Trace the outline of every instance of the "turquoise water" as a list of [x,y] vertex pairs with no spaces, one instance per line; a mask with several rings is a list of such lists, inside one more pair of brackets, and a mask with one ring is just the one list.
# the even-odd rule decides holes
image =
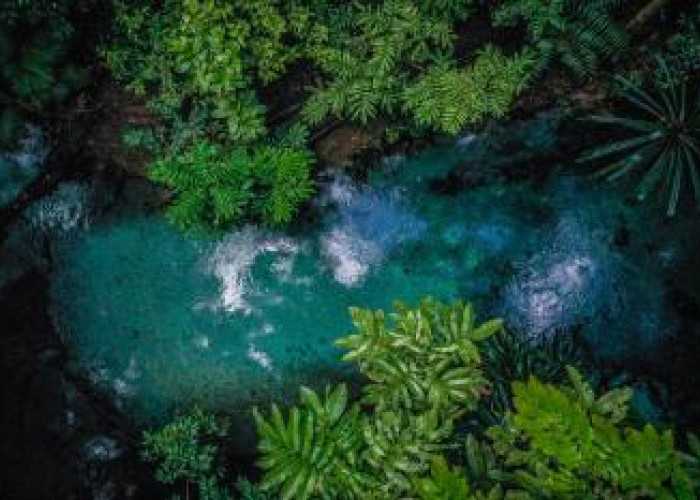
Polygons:
[[[664,304],[663,272],[683,255],[682,238],[668,238],[662,245],[650,246],[645,209],[626,204],[619,192],[581,176],[554,174],[548,180],[501,183],[471,189],[449,196],[432,192],[429,181],[442,177],[457,164],[484,162],[483,143],[494,138],[482,136],[406,159],[393,156],[377,167],[366,184],[359,185],[340,172],[328,172],[315,205],[323,220],[311,228],[275,232],[247,226],[215,240],[185,237],[158,216],[126,205],[102,216],[91,213],[90,186],[68,184],[28,216],[30,234],[48,235],[52,242],[51,309],[57,328],[72,349],[77,367],[86,373],[138,422],[162,420],[173,411],[196,403],[209,408],[246,411],[250,404],[264,400],[295,398],[298,383],[321,385],[349,373],[332,342],[351,328],[347,307],[388,308],[395,298],[413,303],[426,294],[449,300],[458,297],[474,300],[483,315],[502,315],[519,334],[533,339],[582,329],[600,356],[620,356],[650,349],[673,329],[674,317]],[[634,235],[623,247],[613,242],[622,226]]]

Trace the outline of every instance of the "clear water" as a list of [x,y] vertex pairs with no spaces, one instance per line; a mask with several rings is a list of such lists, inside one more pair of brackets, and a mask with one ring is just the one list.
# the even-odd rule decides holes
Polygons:
[[[495,139],[491,136],[462,138],[455,146],[430,151],[410,159],[392,157],[376,168],[367,184],[358,185],[342,174],[330,172],[317,202],[326,218],[314,228],[302,231],[272,232],[248,226],[214,241],[183,236],[157,216],[127,209],[105,218],[90,217],[90,198],[68,188],[30,215],[32,232],[39,228],[53,240],[52,312],[59,331],[73,348],[77,364],[138,421],[162,420],[174,409],[196,403],[209,408],[246,411],[250,403],[272,398],[296,397],[298,383],[321,385],[346,372],[333,341],[351,328],[347,311],[349,306],[388,308],[395,298],[413,303],[426,294],[449,300],[458,297],[474,300],[484,315],[500,314],[524,336],[538,338],[581,326],[600,356],[618,356],[650,349],[673,330],[674,317],[664,304],[663,272],[683,255],[682,234],[654,248],[646,239],[649,214],[638,207],[628,207],[620,193],[582,177],[556,175],[546,182],[513,182],[472,189],[451,197],[430,192],[430,180],[444,175],[458,162],[484,162],[485,142]],[[540,130],[528,135],[519,127],[520,140],[541,148],[552,142]],[[624,224],[634,236],[623,249],[614,245],[615,234]]]

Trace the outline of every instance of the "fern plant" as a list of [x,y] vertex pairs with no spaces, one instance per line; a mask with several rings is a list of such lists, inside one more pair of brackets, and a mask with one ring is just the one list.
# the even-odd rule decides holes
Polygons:
[[478,53],[472,66],[462,69],[439,66],[429,71],[416,82],[404,90],[404,110],[412,116],[418,125],[444,133],[456,134],[467,125],[476,123],[487,117],[503,117],[511,104],[525,86],[530,76],[533,65],[531,54],[527,51],[509,58],[496,48],[490,45]]
[[603,58],[607,59],[627,47],[627,38],[623,29],[619,27],[612,16],[612,11],[624,3],[620,0],[507,0],[494,12],[494,20],[496,25],[512,25],[520,21],[525,22],[530,40],[538,52],[540,60],[539,66],[541,70],[555,60],[560,62],[579,76],[590,76]]
[[278,225],[289,222],[300,204],[310,196],[312,192],[309,176],[310,156],[307,152],[269,146],[262,146],[251,151],[241,148],[227,150],[205,141],[199,141],[183,153],[170,155],[156,160],[151,166],[149,174],[152,180],[162,183],[175,191],[175,199],[168,208],[167,215],[175,224],[184,229],[211,228],[223,228],[249,220]]
[[671,431],[659,432],[648,424],[642,431],[622,426],[632,394],[631,389],[615,389],[597,398],[590,387],[574,369],[569,368],[569,376],[572,386],[562,388],[543,383],[533,377],[526,382],[514,382],[513,387],[515,411],[507,415],[503,424],[490,428],[488,434],[494,442],[495,449],[513,471],[514,479],[521,488],[534,494],[560,498],[609,498],[623,495],[628,498],[670,498],[674,495],[689,499],[692,494],[687,476],[681,465],[680,457],[675,450]]
[[[669,217],[675,215],[685,179],[689,177],[694,193],[696,203],[700,208],[700,174],[697,163],[700,156],[700,92],[694,92],[684,80],[668,86],[662,81],[654,80],[654,89],[649,93],[636,84],[618,75],[617,79],[623,87],[622,96],[641,117],[622,116],[607,114],[598,115],[591,118],[595,123],[619,127],[635,133],[633,137],[613,142],[594,148],[583,155],[578,161],[584,162],[613,157],[618,158],[600,171],[599,175],[605,175],[612,181],[635,171],[646,170],[637,188],[637,197],[643,200],[656,188],[661,187],[668,195],[666,212]],[[659,59],[659,64],[667,77],[672,78],[663,59]]]

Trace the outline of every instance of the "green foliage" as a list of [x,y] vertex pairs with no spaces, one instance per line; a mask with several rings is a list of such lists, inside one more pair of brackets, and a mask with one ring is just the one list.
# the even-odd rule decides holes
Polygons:
[[498,333],[483,343],[481,348],[484,370],[491,384],[490,397],[481,401],[479,415],[486,422],[494,422],[501,418],[506,411],[512,408],[511,382],[515,380],[526,380],[532,375],[545,382],[554,383],[566,379],[566,366],[584,367],[587,362],[584,350],[574,336],[554,336],[548,339],[531,340],[510,330],[505,330]]
[[359,3],[350,4],[328,22],[328,45],[315,48],[311,51],[310,56],[324,76],[323,84],[315,90],[305,105],[303,115],[308,124],[316,125],[327,117],[348,118],[364,124],[382,113],[391,113],[400,107],[401,92],[411,71],[415,71],[438,59],[448,57],[453,37],[448,22],[427,16],[413,3],[405,0],[387,0],[377,5]]
[[191,229],[205,226],[222,228],[247,220],[260,221],[272,225],[280,225],[290,221],[300,203],[308,199],[312,192],[309,177],[310,156],[307,152],[270,146],[259,147],[250,152],[242,148],[226,150],[205,141],[196,143],[183,153],[169,156],[156,160],[150,168],[150,177],[177,191],[175,201],[168,207],[168,215],[173,222],[184,229]]
[[0,104],[0,144],[12,144],[18,137],[23,122],[40,118],[53,106],[59,104],[73,91],[85,83],[87,72],[68,61],[68,52],[72,42],[74,30],[70,17],[74,10],[91,8],[94,1],[86,2],[82,5],[71,0],[63,0],[58,2],[38,1],[4,0],[0,9]]
[[[478,122],[489,116],[503,116],[527,79],[532,63],[528,51],[510,58],[488,45],[469,68],[458,68],[453,61],[454,21],[465,19],[474,0],[365,0],[354,2],[253,0],[228,2],[177,0],[143,2],[114,0],[116,21],[114,41],[101,52],[115,76],[136,93],[144,96],[161,121],[148,132],[130,132],[125,136],[131,146],[144,146],[159,156],[153,178],[179,190],[179,195],[169,214],[180,226],[211,225],[220,226],[247,219],[285,223],[293,216],[295,206],[309,195],[306,169],[296,159],[275,157],[266,146],[281,116],[281,127],[297,136],[291,149],[306,149],[309,128],[326,126],[328,120],[349,120],[362,124],[379,119],[392,125],[389,134],[395,142],[404,132],[431,129],[443,133],[457,133],[464,125]],[[224,152],[243,147],[252,152],[266,149],[272,159],[259,165],[281,165],[285,168],[248,169],[249,177],[235,189],[224,173],[203,173],[204,160],[220,165],[229,163]],[[204,153],[201,144],[217,145],[219,161]],[[205,186],[197,189],[184,188],[183,184]],[[258,200],[247,209],[246,199]],[[266,182],[261,171],[272,176]],[[193,175],[182,176],[188,168]]]
[[540,56],[540,68],[547,66],[554,60],[560,62],[580,76],[590,76],[602,60],[609,58],[627,47],[627,38],[623,29],[619,27],[611,15],[612,11],[623,3],[621,0],[507,0],[494,12],[494,20],[497,25],[513,25],[520,21],[525,22],[530,40]]
[[[685,177],[689,177],[694,191],[696,203],[700,208],[700,175],[697,162],[700,155],[700,94],[693,91],[684,80],[667,86],[664,81],[654,81],[652,92],[648,93],[638,85],[622,77],[617,79],[623,86],[622,96],[640,117],[619,116],[611,114],[602,114],[591,118],[593,122],[623,128],[636,134],[630,138],[611,142],[595,148],[585,154],[579,161],[591,161],[612,156],[619,158],[599,172],[613,181],[636,170],[646,170],[637,188],[638,199],[644,199],[661,184],[668,195],[667,216],[675,215]],[[659,64],[668,78],[672,77],[663,60],[659,58]]]
[[669,37],[659,52],[665,62],[666,69],[658,64],[654,69],[654,77],[656,81],[662,82],[668,78],[667,70],[671,77],[670,85],[677,85],[684,81],[689,80],[692,75],[696,75],[700,69],[700,6],[698,6],[694,15],[683,15],[679,21],[678,30]]
[[221,478],[221,470],[217,462],[218,442],[227,435],[228,425],[211,414],[196,410],[191,414],[178,418],[161,429],[143,433],[143,458],[156,463],[156,479],[166,484],[179,484],[184,482],[184,488],[187,494],[190,484],[196,484],[201,499],[218,500],[227,498],[225,490],[219,485]]
[[419,483],[429,490],[431,486],[418,479],[427,473],[446,448],[456,417],[475,405],[487,386],[479,367],[480,360],[477,345],[500,328],[500,319],[476,325],[472,308],[460,302],[448,305],[427,298],[414,310],[397,303],[389,325],[384,311],[351,310],[356,333],[339,340],[339,345],[349,350],[344,359],[355,362],[369,379],[362,402],[368,410],[360,415],[358,406],[347,407],[347,394],[343,385],[327,393],[323,402],[314,392],[303,388],[300,406],[291,409],[286,420],[275,405],[268,420],[255,412],[260,438],[261,466],[265,472],[262,485],[269,489],[278,489],[283,498],[308,498],[314,494],[326,498],[399,498]]
[[404,90],[405,109],[414,116],[415,121],[421,126],[450,134],[457,134],[465,125],[479,122],[488,116],[501,117],[505,115],[512,102],[523,88],[530,76],[533,65],[533,61],[528,51],[509,58],[492,46],[488,46],[479,53],[471,67],[459,69],[442,66],[436,67],[423,76],[414,84]]
[[130,88],[141,95],[147,92],[157,101],[153,106],[165,108],[175,115],[188,100],[194,100],[210,109],[209,120],[216,133],[232,140],[248,142],[261,138],[265,132],[264,117],[265,108],[257,97],[254,83],[258,80],[267,83],[277,80],[288,65],[302,54],[301,49],[289,41],[305,33],[309,16],[308,11],[296,6],[281,7],[275,2],[267,0],[222,3],[187,0],[169,0],[159,9],[148,6],[138,6],[116,1],[118,41],[103,51],[106,61],[116,75],[129,83]]
[[286,423],[278,406],[273,405],[270,418],[266,419],[255,409],[254,414],[260,440],[258,446],[262,457],[259,464],[265,473],[261,486],[265,489],[278,490],[282,499],[298,498],[305,499],[313,496],[325,498],[345,498],[350,492],[359,496],[369,480],[357,466],[362,443],[362,429],[358,407],[354,405],[348,408],[347,401],[348,397],[346,387],[341,385],[331,391],[327,388],[323,400],[312,390],[302,387],[300,405],[291,409]]
[[[471,307],[460,302],[448,305],[428,298],[412,309],[398,303],[389,319],[383,311],[351,310],[356,332],[338,341],[348,352],[344,358],[357,364],[368,380],[362,400],[351,404],[345,385],[325,389],[323,396],[302,386],[299,404],[284,412],[274,403],[267,417],[254,409],[263,481],[258,485],[239,480],[238,489],[245,500],[326,498],[330,499],[521,500],[543,498],[669,498],[691,499],[700,486],[700,444],[694,435],[688,435],[689,452],[677,452],[671,431],[659,431],[649,424],[639,430],[626,424],[632,389],[615,389],[598,396],[575,368],[566,367],[569,386],[549,384],[534,377],[513,383],[510,409],[480,437],[455,430],[470,423],[458,418],[488,395],[480,351],[505,342],[492,335],[501,329],[500,319],[476,325]],[[160,431],[145,434],[146,456],[159,463],[157,475],[164,482],[186,481],[199,485],[201,498],[225,498],[215,457],[218,451],[211,440],[220,439],[226,432],[214,418],[197,411],[193,416],[178,420]],[[526,362],[522,371],[537,371],[539,365]],[[445,370],[462,374],[455,379],[445,375]]]
[[481,360],[477,344],[501,329],[502,322],[496,319],[477,326],[472,307],[459,301],[449,305],[430,299],[424,299],[418,308],[410,309],[400,303],[395,304],[395,313],[391,315],[391,325],[387,325],[385,311],[351,309],[351,315],[357,332],[337,341],[338,346],[348,350],[343,359],[357,364],[361,372],[371,381],[365,388],[363,402],[374,406],[379,411],[398,409],[419,413],[434,410],[448,416],[455,416],[475,407],[487,384],[480,367]]
[[263,492],[259,485],[252,483],[248,480],[244,478],[240,478],[236,485],[238,492],[240,496],[240,500],[275,500],[264,492]]
[[622,426],[632,394],[631,389],[616,389],[598,397],[575,370],[569,368],[569,377],[573,387],[558,387],[543,383],[533,377],[526,382],[513,382],[515,412],[507,415],[503,424],[493,427],[488,431],[497,452],[509,467],[515,469],[513,474],[519,486],[534,495],[561,498],[610,498],[619,495],[634,498],[671,498],[673,494],[686,498],[689,493],[688,479],[681,467],[680,456],[675,450],[671,431],[660,433],[649,424],[642,431]]
[[439,457],[432,461],[430,472],[430,477],[414,479],[414,489],[419,499],[424,500],[464,500],[469,498],[469,487],[462,471],[458,469],[452,469],[443,457]]

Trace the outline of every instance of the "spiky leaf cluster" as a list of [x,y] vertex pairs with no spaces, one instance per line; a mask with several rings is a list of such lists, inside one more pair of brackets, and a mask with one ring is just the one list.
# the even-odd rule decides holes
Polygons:
[[277,405],[273,405],[270,416],[266,419],[256,409],[254,413],[259,437],[258,448],[262,456],[258,463],[265,473],[261,487],[279,492],[282,499],[305,499],[313,497],[328,498],[350,498],[359,496],[370,480],[359,467],[359,456],[363,442],[362,429],[358,406],[349,406],[346,386],[341,385],[332,390],[327,388],[323,399],[310,389],[302,388],[299,406],[291,409],[286,421]]
[[473,408],[488,385],[479,366],[481,359],[477,345],[501,328],[502,320],[495,319],[479,325],[471,306],[458,301],[450,306],[431,299],[424,299],[417,308],[410,309],[401,303],[397,303],[389,325],[384,311],[350,309],[356,332],[336,342],[341,347],[348,350],[342,359],[356,363],[370,382],[365,388],[364,402],[375,406],[378,411],[395,408],[417,413],[435,409],[445,415],[456,415]]
[[674,81],[672,85],[664,85],[672,77],[662,58],[657,61],[668,80],[655,80],[651,92],[647,92],[640,86],[621,76],[617,77],[622,86],[622,95],[636,116],[615,115],[610,113],[590,117],[593,122],[625,129],[635,135],[596,147],[584,154],[578,161],[584,162],[607,158],[617,158],[610,164],[601,170],[599,175],[605,175],[612,181],[634,172],[644,171],[637,189],[638,198],[644,199],[653,191],[660,188],[668,195],[667,216],[673,216],[676,212],[682,189],[688,178],[694,193],[696,204],[700,208],[700,173],[698,165],[700,158],[700,92],[690,87],[686,81]]

